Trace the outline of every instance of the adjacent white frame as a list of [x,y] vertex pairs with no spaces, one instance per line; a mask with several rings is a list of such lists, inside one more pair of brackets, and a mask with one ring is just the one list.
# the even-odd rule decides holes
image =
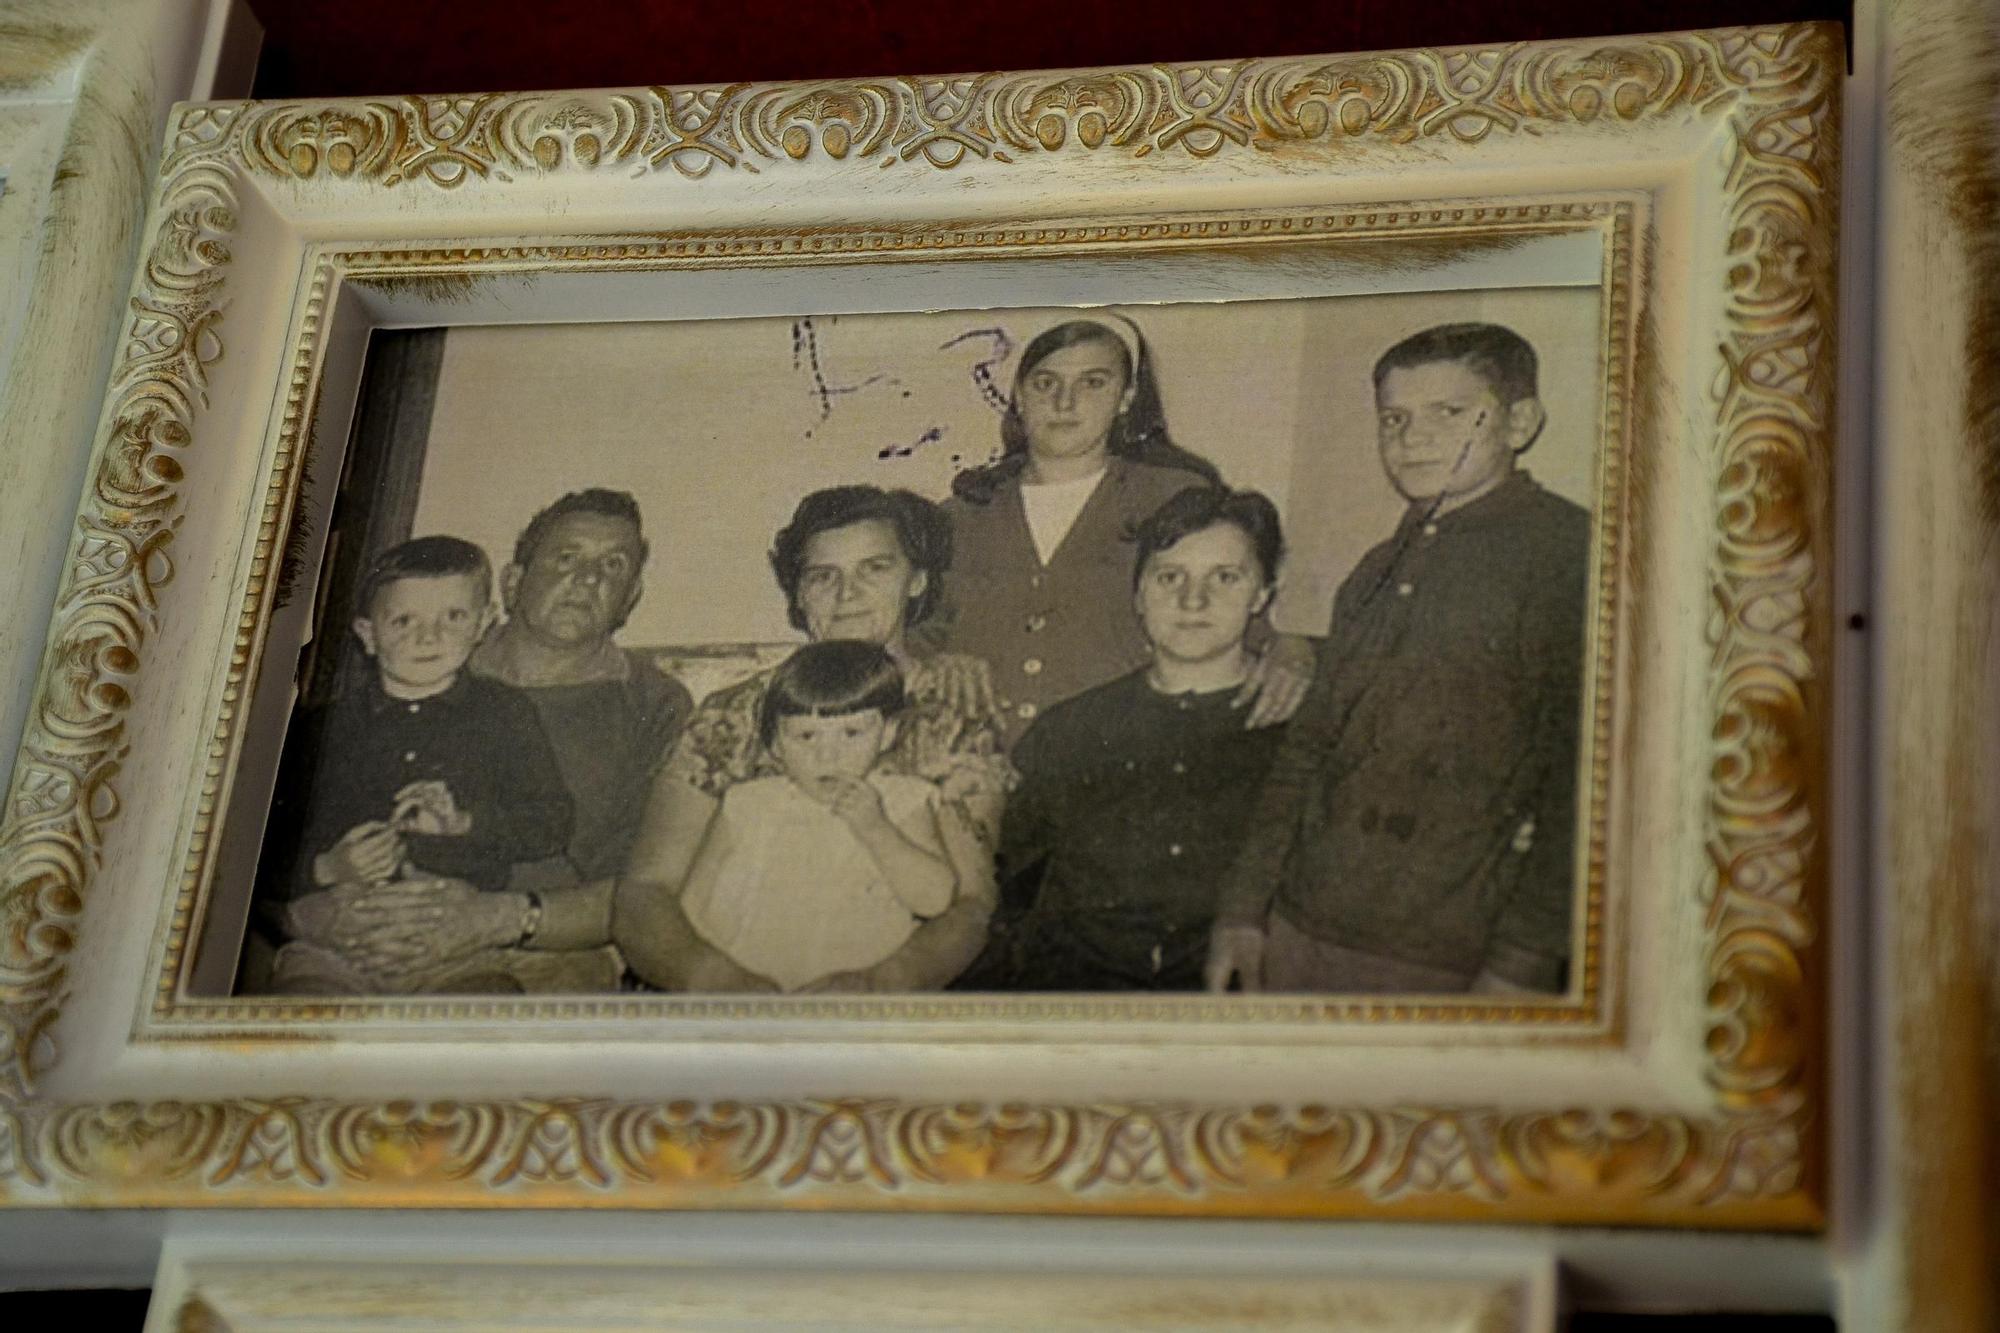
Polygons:
[[599,1215],[569,1218],[559,1235],[522,1236],[474,1217],[448,1237],[380,1237],[351,1217],[305,1219],[282,1235],[208,1217],[191,1218],[163,1244],[147,1333],[268,1333],[420,1326],[425,1329],[804,1329],[1105,1330],[1341,1329],[1343,1333],[1556,1333],[1561,1273],[1544,1246],[1501,1246],[1479,1254],[1417,1256],[1374,1245],[1330,1250],[1316,1229],[1297,1225],[1243,1229],[1215,1223],[977,1218],[944,1230],[912,1219],[853,1217],[639,1218]]

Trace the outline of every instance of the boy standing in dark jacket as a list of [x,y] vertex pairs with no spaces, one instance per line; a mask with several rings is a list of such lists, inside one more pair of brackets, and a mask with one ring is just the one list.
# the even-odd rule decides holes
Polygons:
[[1511,329],[1462,323],[1425,330],[1390,349],[1374,368],[1379,448],[1387,477],[1410,506],[1393,537],[1367,553],[1339,591],[1315,683],[1279,752],[1224,890],[1205,975],[1211,989],[1382,993],[1560,991],[1565,984],[1573,917],[1575,808],[1590,534],[1589,513],[1540,487],[1515,462],[1544,424],[1534,350]]

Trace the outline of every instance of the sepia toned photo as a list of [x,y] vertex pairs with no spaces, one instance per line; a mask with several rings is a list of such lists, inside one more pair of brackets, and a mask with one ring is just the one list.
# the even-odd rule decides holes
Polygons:
[[299,624],[297,667],[234,991],[266,995],[1054,993],[1564,996],[1576,983],[1600,437],[1605,376],[1600,289],[1553,286],[1150,305],[377,331],[346,453],[314,460],[309,486],[331,492],[322,560],[289,560],[279,598]]

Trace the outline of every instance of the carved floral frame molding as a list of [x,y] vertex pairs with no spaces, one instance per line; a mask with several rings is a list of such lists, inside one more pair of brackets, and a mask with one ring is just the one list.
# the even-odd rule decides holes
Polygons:
[[[1399,1216],[1810,1228],[1821,1220],[1821,969],[1834,264],[1840,37],[1830,25],[1637,38],[1089,72],[823,84],[184,107],[174,120],[36,702],[0,819],[0,1203],[137,1205],[776,1206]],[[1705,819],[1706,976],[1708,1115],[1581,1107],[1527,1113],[1477,1105],[928,1104],[887,1097],[731,1101],[243,1099],[208,1102],[54,1102],[41,1096],[108,822],[120,816],[119,773],[183,507],[184,458],[201,452],[209,376],[224,347],[233,233],[247,180],[439,192],[554,173],[677,174],[692,188],[716,173],[780,174],[803,160],[859,171],[950,171],[975,158],[1018,166],[1044,154],[1176,155],[1191,164],[1248,153],[1308,153],[1335,163],[1350,144],[1446,145],[1468,162],[1490,141],[1657,120],[1725,127],[1724,317],[1705,405],[1714,515],[1708,623],[1711,784]],[[277,409],[294,428],[310,408],[302,365]],[[276,502],[255,520],[260,547],[282,539]]]

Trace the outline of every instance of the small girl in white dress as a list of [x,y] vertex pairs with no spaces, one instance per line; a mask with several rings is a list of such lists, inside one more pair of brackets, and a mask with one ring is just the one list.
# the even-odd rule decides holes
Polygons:
[[759,712],[760,736],[784,775],[740,781],[728,789],[694,859],[681,905],[695,931],[739,965],[790,992],[833,974],[867,969],[895,954],[921,923],[949,908],[959,887],[938,830],[939,788],[923,779],[874,771],[894,742],[906,699],[902,673],[885,648],[863,641],[827,641],[804,646],[773,673]]

